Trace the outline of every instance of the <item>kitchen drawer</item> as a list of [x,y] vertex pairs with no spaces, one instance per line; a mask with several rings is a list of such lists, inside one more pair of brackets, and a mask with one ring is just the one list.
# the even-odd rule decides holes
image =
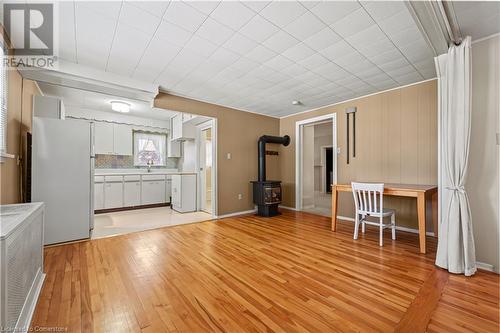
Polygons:
[[105,176],[105,181],[108,182],[122,182],[123,180],[123,176],[118,176],[114,175],[116,176]]
[[141,180],[141,176],[139,175],[126,175],[123,177],[125,182],[135,181],[139,181]]
[[94,176],[94,183],[103,183],[105,178],[104,176]]
[[164,181],[165,179],[165,175],[142,175],[142,180],[145,181]]

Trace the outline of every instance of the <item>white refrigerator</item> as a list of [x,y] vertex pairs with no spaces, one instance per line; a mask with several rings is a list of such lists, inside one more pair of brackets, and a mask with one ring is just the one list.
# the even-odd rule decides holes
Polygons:
[[32,202],[40,201],[45,203],[45,227],[44,234],[45,244],[52,244],[88,238],[93,227],[94,211],[93,189],[94,167],[94,145],[93,124],[85,120],[68,119],[64,120],[60,119],[34,116],[32,127]]

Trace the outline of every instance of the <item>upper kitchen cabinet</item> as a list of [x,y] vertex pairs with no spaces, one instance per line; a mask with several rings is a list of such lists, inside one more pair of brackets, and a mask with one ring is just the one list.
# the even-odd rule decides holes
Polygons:
[[172,157],[180,157],[182,156],[181,149],[181,142],[179,141],[173,141],[171,138],[171,134],[168,134],[167,141],[167,157],[171,158]]
[[196,131],[195,126],[188,121],[196,117],[189,114],[178,113],[171,118],[171,140],[177,141],[194,140]]
[[113,124],[113,132],[114,154],[119,155],[133,155],[133,142],[132,129],[129,125]]
[[96,154],[114,154],[114,132],[112,123],[100,122],[96,122],[94,126],[94,149]]
[[132,134],[132,128],[127,125],[117,124],[102,122],[96,122],[94,129],[95,154],[122,155],[133,155]]

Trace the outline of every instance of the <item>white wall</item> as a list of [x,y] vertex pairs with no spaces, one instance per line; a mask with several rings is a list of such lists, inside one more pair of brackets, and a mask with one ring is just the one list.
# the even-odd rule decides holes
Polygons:
[[472,123],[469,163],[469,173],[466,187],[469,195],[472,214],[477,261],[488,264],[493,265],[496,272],[499,272],[500,263],[499,258],[500,221],[499,210],[499,177],[500,147],[496,142],[496,136],[500,131],[500,105],[499,101],[500,91],[500,35],[474,44],[472,48]]

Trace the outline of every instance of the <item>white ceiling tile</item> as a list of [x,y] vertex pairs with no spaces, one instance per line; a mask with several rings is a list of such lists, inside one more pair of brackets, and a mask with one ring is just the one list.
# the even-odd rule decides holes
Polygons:
[[310,70],[312,70],[328,63],[330,63],[330,61],[323,56],[318,53],[315,53],[310,56],[298,62],[301,65]]
[[157,35],[151,40],[139,64],[135,70],[133,77],[143,80],[151,82],[158,77],[159,72],[158,71],[163,69],[177,54],[182,48],[171,44],[166,44],[165,41]]
[[326,27],[320,31],[315,34],[304,40],[304,43],[313,49],[319,51],[324,49],[341,40],[342,38],[337,34],[330,28]]
[[258,15],[256,15],[244,26],[238,31],[247,37],[252,39],[258,42],[261,42],[267,39],[272,35],[276,33],[280,29],[274,25],[267,20]]
[[298,40],[282,30],[280,30],[275,34],[262,43],[263,45],[276,52],[280,53],[289,48],[299,43],[299,40]]
[[281,70],[293,64],[294,63],[287,58],[280,55],[277,55],[277,56],[271,59],[265,63],[265,65],[275,70]]
[[264,8],[270,3],[272,2],[268,1],[263,1],[257,0],[259,1],[251,0],[249,1],[241,1],[242,5],[243,4],[247,7],[255,11],[255,12],[259,12]]
[[405,46],[409,44],[412,44],[414,40],[422,39],[422,35],[417,26],[409,26],[407,28],[395,33],[391,33],[390,38],[392,42],[398,46]]
[[314,54],[316,52],[303,43],[300,43],[288,49],[284,52],[283,51],[282,55],[288,58],[297,62],[310,56]]
[[223,46],[228,49],[237,53],[243,55],[247,53],[257,47],[258,43],[238,33],[235,33]]
[[178,46],[182,46],[192,37],[192,33],[171,23],[164,21],[162,21],[156,33],[159,37],[165,40]]
[[252,71],[252,70],[260,65],[256,62],[248,59],[244,57],[242,57],[239,59],[230,66],[231,68],[246,72]]
[[354,1],[323,1],[318,4],[310,9],[310,10],[324,22],[329,25],[334,23],[340,20],[352,12],[360,8],[359,2]]
[[304,67],[297,64],[293,64],[281,70],[281,72],[288,75],[292,77],[295,77],[303,74],[308,71]]
[[284,27],[283,29],[289,33],[293,36],[301,40],[303,40],[325,28],[327,26],[319,20],[312,14],[310,12],[306,12],[298,18]]
[[[109,57],[108,65],[106,69],[108,71],[128,76],[130,76],[138,63],[150,39],[150,35],[130,27],[124,24],[120,23],[117,28],[115,37],[112,46]],[[130,48],[130,40],[134,40],[134,48]]]
[[196,34],[218,45],[222,45],[225,42],[234,34],[233,30],[221,24],[209,17],[197,31]]
[[118,1],[79,1],[75,2],[77,10],[77,13],[80,8],[85,8],[97,14],[108,19],[116,21],[118,19],[121,7],[122,7],[122,3]]
[[59,57],[66,60],[73,62],[77,62],[76,55],[75,25],[74,3],[70,2],[60,2],[59,5],[59,22],[60,26],[59,31]]
[[386,64],[386,63],[398,60],[404,60],[400,52],[396,48],[392,48],[388,50],[369,57],[369,60],[378,65]]
[[375,23],[363,8],[360,8],[349,14],[342,19],[338,21],[331,25],[335,32],[345,38],[355,34],[361,31],[366,29],[375,24]]
[[217,49],[217,45],[203,38],[202,38],[195,35],[186,43],[185,48],[191,50],[196,53],[207,58]]
[[396,34],[401,31],[406,29],[411,26],[415,25],[414,21],[410,13],[406,10],[402,11],[399,11],[395,14],[387,18],[377,22],[380,27],[384,32],[390,36],[392,34]]
[[228,66],[232,64],[237,61],[240,57],[241,56],[234,52],[221,47],[214,52],[209,59],[214,62],[220,64],[224,66]]
[[362,1],[362,5],[372,17],[376,20],[382,20],[391,16],[395,14],[400,11],[406,10],[404,1]]
[[142,31],[151,35],[155,32],[157,28],[160,23],[160,18],[144,10],[134,6],[124,1],[120,14],[120,22],[128,25],[138,30]]
[[355,52],[355,49],[349,45],[346,41],[342,40],[338,42],[325,49],[320,51],[321,54],[325,56],[329,59],[333,61],[337,58],[342,57],[348,54],[351,54]]
[[270,4],[262,10],[259,14],[278,26],[283,27],[297,18],[306,12],[306,8],[304,8],[301,4],[297,2],[287,1],[275,1]]
[[218,1],[194,1],[190,0],[188,1],[184,0],[185,3],[193,7],[207,15],[208,15],[218,6],[220,2]]
[[277,55],[274,51],[270,50],[263,46],[259,45],[251,51],[250,52],[246,54],[246,57],[257,62],[263,63]]
[[162,17],[170,3],[170,1],[127,1],[123,3],[127,3],[139,8],[143,9],[151,14],[156,16],[160,18]]
[[219,22],[230,27],[235,30],[239,30],[243,26],[256,14],[247,7],[240,3],[235,1],[223,1],[211,14],[210,16]]
[[365,29],[358,32],[346,38],[347,41],[356,48],[360,48],[373,45],[378,43],[382,40],[387,39],[386,35],[383,32],[376,24],[374,24]]
[[170,63],[167,67],[164,72],[171,73],[182,74],[186,75],[204,61],[204,58],[187,49],[182,49]]
[[194,32],[198,29],[206,18],[206,15],[194,8],[180,1],[173,1],[169,6],[163,18],[165,20],[189,31]]

